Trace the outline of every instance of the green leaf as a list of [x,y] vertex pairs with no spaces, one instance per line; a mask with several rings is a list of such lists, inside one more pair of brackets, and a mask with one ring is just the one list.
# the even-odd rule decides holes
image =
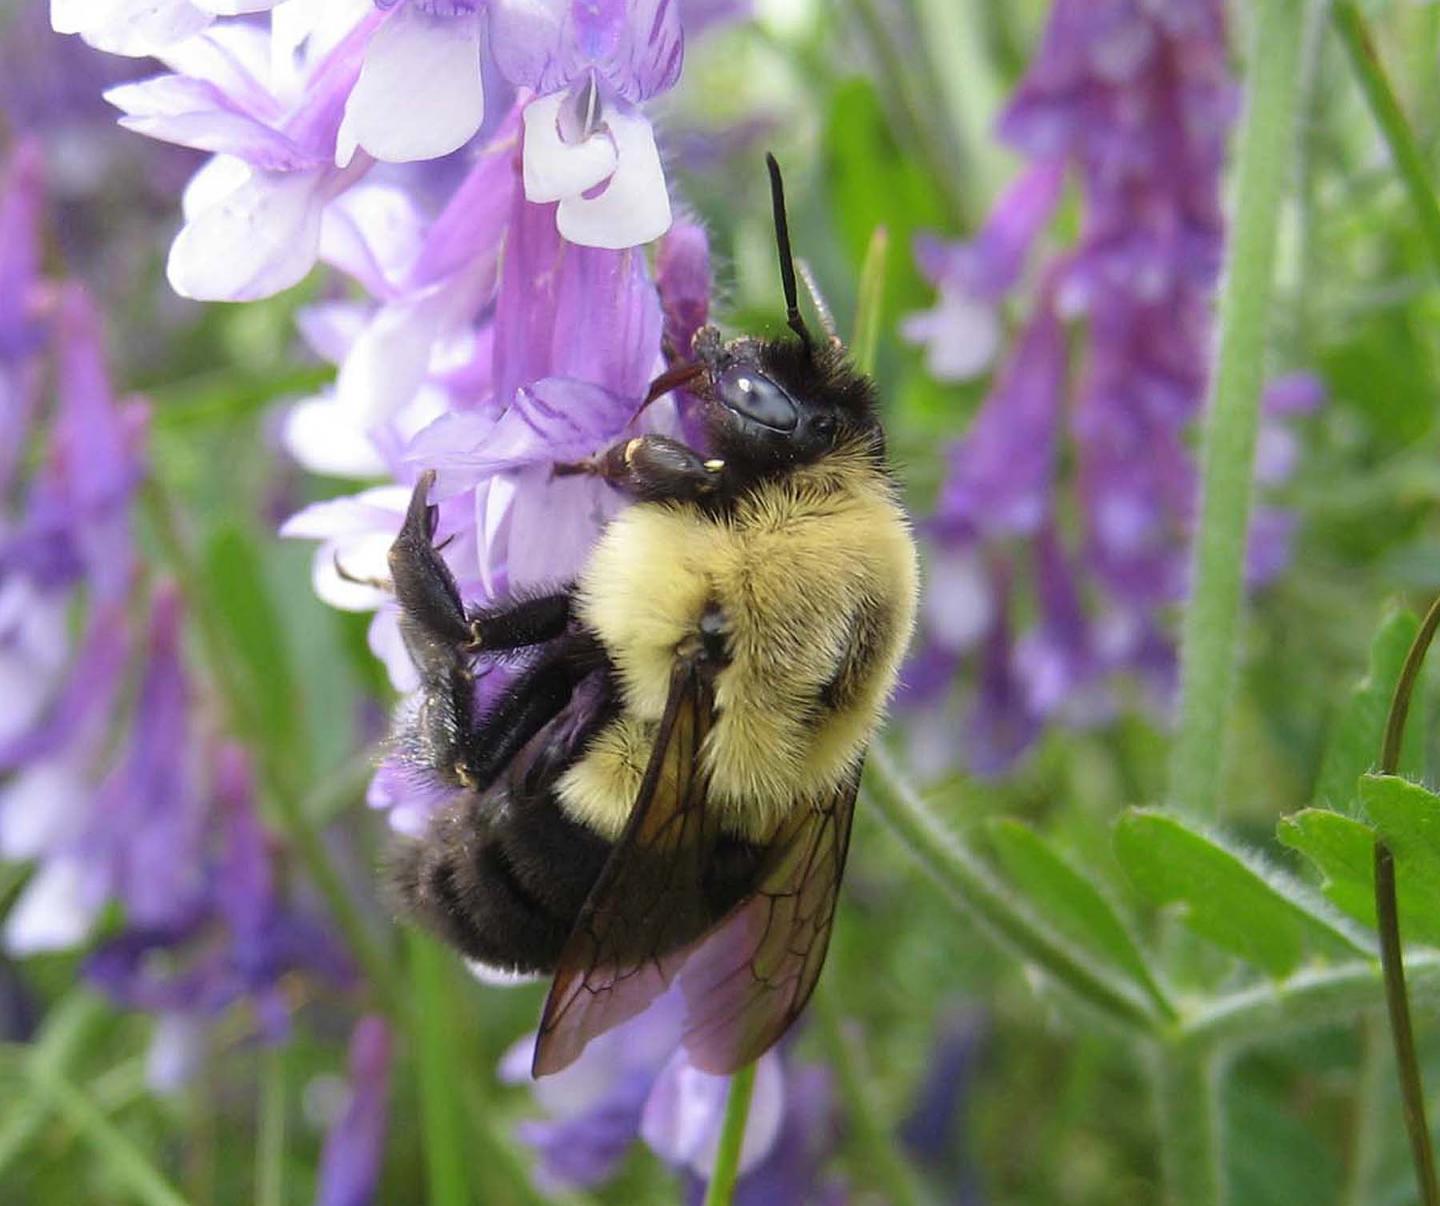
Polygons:
[[1305,855],[1324,876],[1322,892],[1334,905],[1348,915],[1373,928],[1375,924],[1373,885],[1373,863],[1374,831],[1363,822],[1326,809],[1306,809],[1281,820],[1277,828],[1277,836],[1281,843]]
[[1301,883],[1223,845],[1215,837],[1195,830],[1177,817],[1155,811],[1132,810],[1120,817],[1115,834],[1116,856],[1137,890],[1156,905],[1178,904],[1188,925],[1199,935],[1279,978],[1295,970],[1307,952],[1334,954],[1368,950],[1362,939],[1352,934]]
[[[1335,809],[1349,809],[1355,799],[1355,785],[1360,776],[1377,765],[1388,709],[1406,655],[1418,629],[1418,619],[1409,611],[1391,611],[1382,621],[1372,643],[1368,673],[1352,688],[1334,724],[1315,787],[1314,798],[1318,804]],[[1418,707],[1412,710],[1401,758],[1401,773],[1419,775],[1422,743],[1419,734],[1422,718]]]
[[1305,810],[1279,823],[1279,840],[1309,857],[1324,877],[1323,892],[1340,910],[1372,927],[1375,923],[1373,860],[1377,834],[1385,839],[1395,857],[1398,906],[1403,939],[1440,947],[1440,796],[1400,777],[1368,775],[1360,779],[1360,800],[1370,823],[1322,810]]
[[1115,907],[1089,879],[1076,870],[1030,827],[1013,820],[1001,818],[993,820],[986,828],[995,854],[1012,884],[1036,911],[1066,937],[1102,963],[1126,974],[1166,1013],[1172,1012],[1169,1002],[1150,973],[1145,958]]
[[892,315],[927,304],[934,292],[921,279],[909,250],[913,234],[919,229],[945,226],[946,204],[929,171],[901,148],[872,83],[858,78],[843,83],[834,95],[823,140],[836,220],[842,244],[857,270],[863,262],[875,228],[886,226],[893,246],[902,253],[889,256],[884,312]]

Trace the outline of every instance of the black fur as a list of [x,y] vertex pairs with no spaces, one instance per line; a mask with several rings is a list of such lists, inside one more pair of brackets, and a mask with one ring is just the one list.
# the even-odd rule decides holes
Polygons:
[[466,792],[433,817],[424,837],[400,846],[390,868],[393,890],[403,911],[469,957],[493,967],[524,972],[551,972],[584,901],[608,855],[611,844],[567,818],[548,790],[533,795],[506,790],[486,796]]

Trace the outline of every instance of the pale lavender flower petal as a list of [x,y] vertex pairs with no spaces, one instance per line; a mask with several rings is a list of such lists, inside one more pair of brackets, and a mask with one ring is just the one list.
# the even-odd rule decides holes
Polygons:
[[78,34],[89,44],[100,50],[128,56],[147,56],[205,29],[213,19],[213,15],[187,0],[50,0],[51,23],[57,34]]
[[105,92],[105,99],[122,111],[120,125],[138,134],[199,150],[235,156],[262,170],[289,171],[316,167],[316,157],[280,131],[243,111],[213,84],[203,80],[174,74],[117,86]]
[[521,1124],[516,1135],[535,1151],[539,1160],[538,1177],[543,1187],[590,1187],[610,1178],[639,1134],[643,1108],[660,1071],[679,1044],[684,1006],[677,991],[659,997],[645,1012],[591,1041],[574,1063],[560,1073],[532,1083],[528,1077],[536,1037],[530,1034],[515,1044],[503,1059],[498,1074],[509,1083],[526,1083],[548,1117]]
[[335,186],[336,174],[327,168],[280,174],[257,169],[225,197],[187,222],[172,246],[166,269],[170,285],[182,296],[200,300],[248,301],[264,298],[293,286],[307,275],[318,259],[323,209]]
[[319,1171],[316,1206],[363,1206],[375,1200],[384,1155],[389,1117],[389,1100],[393,1042],[387,1022],[377,1016],[366,1016],[357,1023],[350,1042],[350,1072],[348,1100],[327,1134]]
[[[686,1168],[707,1179],[713,1171],[731,1077],[710,1074],[693,1067],[683,1049],[676,1052],[661,1071],[645,1104],[639,1131],[646,1143],[669,1163]],[[784,1116],[785,1084],[778,1053],[772,1050],[761,1057],[756,1066],[754,1088],[738,1165],[742,1174],[750,1171],[769,1155],[779,1137]]]
[[[402,524],[410,491],[401,485],[374,487],[352,496],[312,504],[288,519],[279,530],[281,537],[320,540],[313,565],[313,581],[317,595],[342,610],[369,611],[390,600],[388,593],[364,582],[367,578],[388,579],[388,550]],[[338,567],[344,567],[345,574],[363,581],[347,581]]]
[[480,129],[485,113],[480,64],[481,21],[478,12],[463,10],[450,14],[428,11],[423,4],[413,2],[397,6],[369,43],[358,81],[348,97],[336,147],[336,164],[345,167],[359,147],[383,162],[406,162],[444,156],[464,145]]

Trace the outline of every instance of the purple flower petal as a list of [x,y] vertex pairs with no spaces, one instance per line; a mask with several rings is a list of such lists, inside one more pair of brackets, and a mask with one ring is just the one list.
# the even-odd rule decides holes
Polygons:
[[587,71],[593,71],[612,93],[632,102],[642,101],[674,86],[683,64],[683,34],[677,0],[600,0],[576,5],[567,0],[491,0],[492,49],[498,66],[511,82],[543,94],[561,91]]
[[388,1125],[392,1040],[387,1023],[375,1015],[358,1021],[350,1042],[350,1077],[348,1101],[327,1134],[319,1172],[316,1206],[364,1206],[374,1200],[383,1163]]
[[1066,369],[1064,333],[1052,308],[1044,306],[1036,312],[1001,378],[951,458],[951,471],[942,492],[939,509],[947,522],[963,521],[988,534],[1026,534],[1039,529],[1049,504]]

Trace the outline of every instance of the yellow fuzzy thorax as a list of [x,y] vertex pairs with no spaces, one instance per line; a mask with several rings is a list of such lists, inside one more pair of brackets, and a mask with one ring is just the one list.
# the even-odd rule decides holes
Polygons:
[[[708,603],[717,603],[728,620],[730,662],[716,677],[716,721],[703,750],[710,776],[709,800],[728,830],[751,841],[765,841],[796,804],[831,791],[851,770],[871,739],[891,693],[913,625],[918,582],[911,528],[885,477],[858,456],[838,455],[758,487],[723,518],[682,503],[640,503],[621,513],[605,530],[579,580],[579,616],[602,640],[620,675],[624,710],[561,780],[560,798],[569,813],[606,837],[618,837],[634,802],[667,697],[676,649],[695,634]],[[873,654],[846,688],[840,706],[817,715],[817,699],[854,655],[857,625],[866,623]]]

